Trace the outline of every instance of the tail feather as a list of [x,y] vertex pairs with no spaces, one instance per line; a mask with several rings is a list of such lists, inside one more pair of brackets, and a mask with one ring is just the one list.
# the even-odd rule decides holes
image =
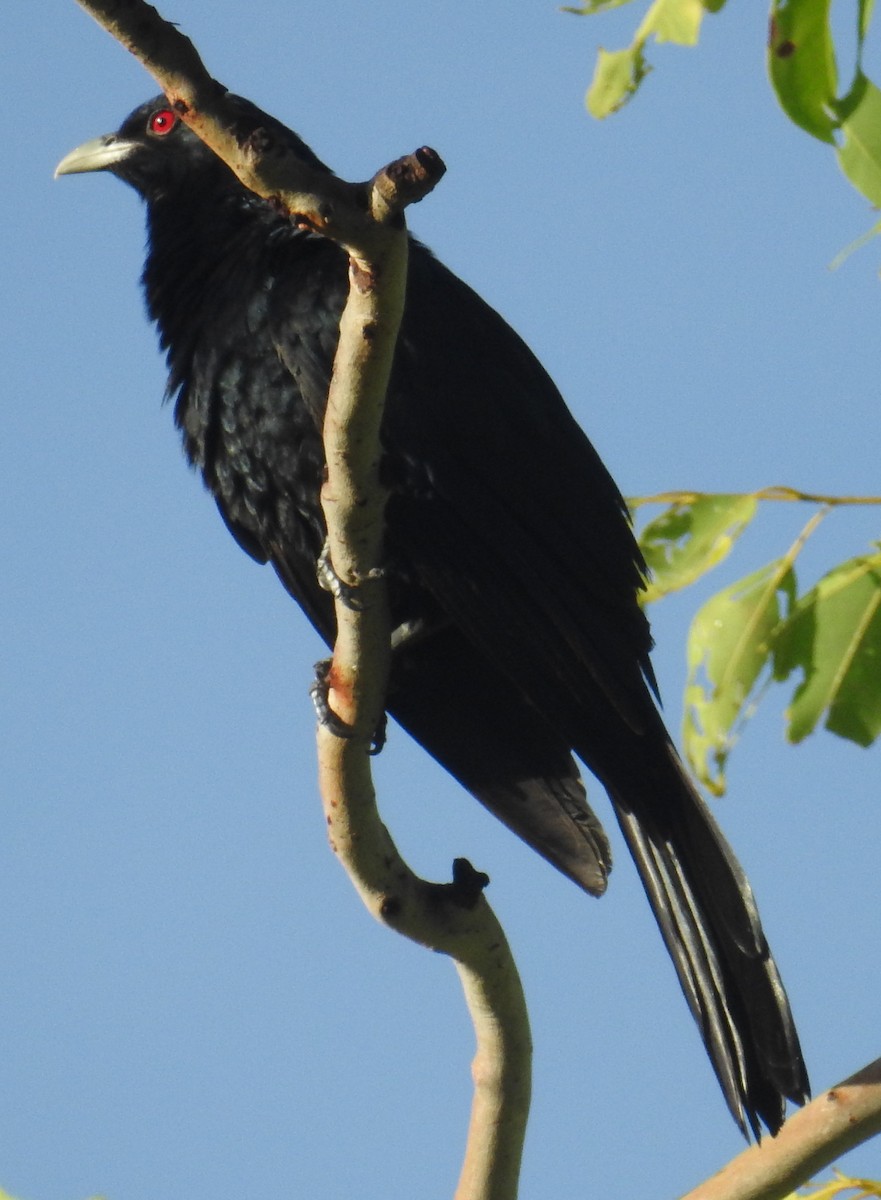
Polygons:
[[[808,1097],[808,1082],[787,998],[768,946],[750,885],[711,814],[688,777],[655,710],[651,710],[641,734],[619,725],[606,729],[596,714],[572,718],[574,748],[606,787],[688,1003],[734,1119],[746,1136],[759,1137],[762,1122],[774,1133],[783,1122],[787,1098],[799,1104]],[[388,710],[494,814],[586,891],[601,895],[612,863],[608,840],[589,806],[570,748],[571,742],[521,699],[498,669],[484,661],[476,665],[471,647],[453,626],[444,626],[422,641],[411,642],[393,664]],[[578,725],[588,725],[590,736],[579,746],[573,732]]]
[[644,782],[639,789],[609,789],[619,821],[683,989],[732,1114],[745,1135],[759,1137],[761,1120],[774,1134],[784,1121],[786,1098],[801,1104],[808,1098],[809,1085],[788,1000],[762,928],[751,887],[712,816],[685,773],[671,745],[667,759],[653,774],[654,792],[643,800]]
[[[485,807],[574,882],[593,895],[603,894],[611,866],[611,849],[601,824],[589,806],[577,765],[561,736],[514,692],[503,675],[487,662],[476,669],[473,652],[455,628],[450,626],[407,648],[406,656],[397,658],[393,668],[388,707],[395,719],[456,777]],[[470,703],[463,706],[462,697],[467,695]]]

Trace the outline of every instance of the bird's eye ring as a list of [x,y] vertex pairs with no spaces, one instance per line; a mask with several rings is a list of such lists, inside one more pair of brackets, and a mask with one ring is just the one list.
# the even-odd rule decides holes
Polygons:
[[163,136],[169,133],[177,123],[178,118],[171,108],[162,108],[152,113],[148,122],[148,131],[154,135]]

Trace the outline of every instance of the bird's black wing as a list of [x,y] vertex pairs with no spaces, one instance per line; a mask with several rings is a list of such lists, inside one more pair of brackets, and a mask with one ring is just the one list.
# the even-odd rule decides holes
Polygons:
[[653,707],[648,695],[650,634],[637,600],[643,566],[619,491],[541,365],[496,312],[420,247],[414,247],[405,315],[384,429],[391,457],[402,459],[407,485],[391,497],[388,520],[390,554],[398,556],[488,659],[501,667],[562,732],[571,724],[582,730],[586,710],[610,706],[634,729],[641,728]]

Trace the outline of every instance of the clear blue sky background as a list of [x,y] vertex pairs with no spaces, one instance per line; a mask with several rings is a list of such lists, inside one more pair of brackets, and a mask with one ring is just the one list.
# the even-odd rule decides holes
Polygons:
[[[54,163],[79,141],[112,129],[155,85],[71,0],[5,12],[2,237],[3,388],[0,888],[0,1184],[26,1200],[215,1200],[228,1197],[449,1197],[455,1184],[467,1116],[471,1035],[451,964],[400,941],[368,919],[327,848],[314,780],[313,720],[306,688],[320,646],[271,574],[240,553],[182,460],[169,412],[159,407],[165,375],[137,288],[144,236],[137,198],[109,176],[52,181]],[[764,14],[748,3],[709,20],[698,51],[659,48],[643,95],[611,123],[595,125],[581,107],[597,44],[623,45],[638,13],[581,21],[541,1],[423,6],[402,0],[301,5],[287,0],[183,0],[162,10],[195,39],[214,74],[294,126],[342,175],[358,178],[421,142],[437,146],[450,168],[441,188],[411,216],[415,231],[509,318],[543,359],[627,494],[679,487],[742,491],[778,482],[835,493],[879,493],[878,244],[831,274],[829,262],[872,218],[838,173],[829,150],[789,126],[775,106],[763,74]],[[536,1047],[534,1109],[526,1152],[522,1197],[675,1196],[741,1148],[621,842],[608,896],[591,902],[523,848],[397,731],[377,765],[385,815],[403,849],[428,877],[444,878],[460,853],[492,875],[491,895],[517,953],[531,1007]],[[753,881],[797,1017],[816,1090],[879,1055],[879,757],[822,734],[795,750],[782,742],[783,693],[772,692],[732,760],[730,794],[716,809]],[[657,665],[671,725],[680,723],[685,628],[699,598],[783,551],[810,513],[783,505],[765,514],[711,585],[656,607]],[[805,578],[864,548],[877,531],[877,512],[830,517],[803,560]],[[881,1177],[879,1147],[853,1155],[851,1169]]]

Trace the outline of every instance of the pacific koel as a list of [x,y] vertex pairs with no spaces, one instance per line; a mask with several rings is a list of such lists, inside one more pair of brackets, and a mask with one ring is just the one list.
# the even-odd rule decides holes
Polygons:
[[[385,547],[393,624],[408,634],[396,639],[388,699],[389,712],[488,809],[586,892],[602,894],[612,862],[607,837],[587,801],[574,753],[605,787],[731,1112],[743,1132],[780,1128],[787,1099],[802,1104],[809,1087],[793,1019],[746,877],[675,752],[655,703],[648,624],[638,602],[644,568],[619,491],[542,366],[501,317],[414,239],[411,246],[407,296],[383,426],[388,502]],[[142,284],[169,366],[168,388],[187,458],[199,470],[229,530],[248,555],[271,566],[329,645],[334,636],[333,602],[317,581],[316,564],[325,538],[319,498],[323,467],[321,427],[347,283],[346,254],[245,189],[160,96],[137,108],[116,132],[86,143],[61,160],[57,174],[108,170],[135,188],[147,205],[148,244]],[[235,97],[244,136],[257,128],[327,171],[298,136],[246,101]]]

